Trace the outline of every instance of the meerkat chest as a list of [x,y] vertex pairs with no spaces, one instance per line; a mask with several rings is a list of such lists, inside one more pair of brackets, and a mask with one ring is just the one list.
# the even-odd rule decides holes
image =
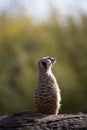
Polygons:
[[38,87],[36,90],[38,94],[37,95],[40,99],[44,98],[42,99],[50,98],[48,99],[53,98],[57,98],[57,95],[59,90],[57,82],[53,74],[47,75],[49,74],[45,75],[41,75],[43,76],[39,78],[39,82]]

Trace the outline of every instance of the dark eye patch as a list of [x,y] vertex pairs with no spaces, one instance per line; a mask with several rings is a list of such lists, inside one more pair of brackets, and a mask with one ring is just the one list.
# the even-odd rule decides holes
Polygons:
[[52,59],[49,57],[48,59],[51,61]]
[[42,64],[45,68],[46,70],[47,68],[46,62],[42,62]]

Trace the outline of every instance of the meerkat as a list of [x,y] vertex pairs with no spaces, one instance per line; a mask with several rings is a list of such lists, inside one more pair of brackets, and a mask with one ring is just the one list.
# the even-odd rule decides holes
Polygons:
[[38,76],[38,84],[36,89],[35,90],[34,99],[36,110],[38,113],[45,114],[56,114],[56,116],[59,112],[61,99],[60,90],[58,84],[54,75],[52,72],[52,68],[51,70],[53,64],[55,63],[56,59],[48,56],[46,57],[41,58],[38,62],[39,75]]

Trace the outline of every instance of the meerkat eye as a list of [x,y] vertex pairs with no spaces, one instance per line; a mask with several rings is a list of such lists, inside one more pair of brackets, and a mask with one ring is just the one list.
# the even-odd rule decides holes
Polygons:
[[45,68],[46,69],[47,68],[46,63],[47,62],[42,62],[42,64]]

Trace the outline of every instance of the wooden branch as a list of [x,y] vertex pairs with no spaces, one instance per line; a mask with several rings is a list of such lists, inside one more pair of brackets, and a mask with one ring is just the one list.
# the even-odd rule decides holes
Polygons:
[[77,130],[81,129],[82,130],[86,130],[87,128],[87,114],[79,113],[74,115],[70,114],[71,115],[65,114],[59,114],[58,116],[54,115],[39,115],[23,114],[17,114],[10,116],[4,117],[6,116],[1,117],[0,120],[0,130],[29,130],[27,129],[32,130]]

